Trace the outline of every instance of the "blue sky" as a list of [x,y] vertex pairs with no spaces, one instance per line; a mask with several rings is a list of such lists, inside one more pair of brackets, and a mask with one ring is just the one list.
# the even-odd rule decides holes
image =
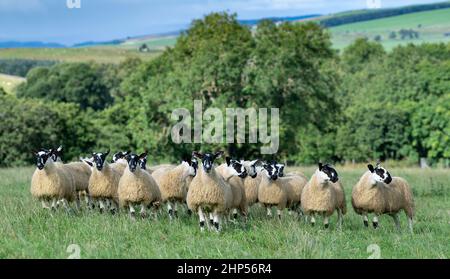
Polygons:
[[[90,40],[101,41],[140,35],[161,33],[175,31],[186,27],[192,19],[199,18],[212,11],[222,11],[237,12],[239,19],[254,19],[275,16],[293,16],[311,14],[326,14],[346,10],[366,8],[367,0],[223,0],[81,0],[81,9],[67,9],[66,0],[0,0],[0,41],[10,40],[27,41],[35,40],[71,44]],[[391,7],[423,3],[433,3],[437,0],[381,0],[382,7]]]

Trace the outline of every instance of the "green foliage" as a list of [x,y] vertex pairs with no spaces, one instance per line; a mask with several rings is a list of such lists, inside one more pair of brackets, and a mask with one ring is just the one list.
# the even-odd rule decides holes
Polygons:
[[62,63],[49,68],[35,68],[31,70],[27,76],[27,82],[19,86],[17,90],[17,96],[21,97],[40,98],[55,101],[77,103],[83,109],[91,108],[97,110],[107,107],[113,100],[109,92],[108,86],[102,79],[101,73],[102,67],[94,64],[78,63]]
[[50,67],[58,62],[46,60],[38,60],[16,59],[0,59],[0,73],[17,76],[24,77],[27,75],[30,70],[36,67]]

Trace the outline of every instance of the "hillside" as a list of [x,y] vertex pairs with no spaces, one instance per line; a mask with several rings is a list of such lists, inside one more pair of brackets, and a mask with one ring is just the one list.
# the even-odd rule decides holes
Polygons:
[[[420,12],[397,16],[342,25],[330,28],[333,40],[333,44],[335,48],[341,49],[352,43],[357,37],[367,37],[374,40],[376,36],[380,36],[380,41],[388,51],[397,45],[402,44],[413,43],[418,44],[426,42],[450,42],[450,8],[437,10]],[[418,38],[407,36],[402,40],[400,31],[403,30],[412,30],[418,33]],[[395,38],[390,34],[395,32]]]
[[147,53],[141,53],[136,50],[126,49],[109,46],[101,47],[77,48],[40,48],[36,49],[24,48],[20,48],[0,49],[0,59],[21,59],[44,60],[72,62],[86,62],[93,61],[101,63],[118,63],[124,60],[128,57],[138,57],[144,60],[149,60],[159,53],[158,51],[151,51]]

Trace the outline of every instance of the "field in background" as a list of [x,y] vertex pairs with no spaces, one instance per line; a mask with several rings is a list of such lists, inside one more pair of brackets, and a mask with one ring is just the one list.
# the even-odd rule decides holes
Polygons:
[[[368,258],[374,254],[367,249],[371,245],[379,245],[381,258],[450,258],[450,244],[448,240],[450,233],[450,170],[391,169],[391,174],[405,177],[412,185],[415,196],[417,214],[415,224],[415,233],[412,235],[407,232],[405,215],[401,213],[402,232],[397,232],[394,228],[392,218],[388,216],[380,217],[380,230],[367,229],[363,227],[361,218],[354,213],[350,203],[351,189],[365,169],[338,168],[340,178],[346,189],[348,212],[344,219],[344,225],[342,231],[335,229],[336,215],[331,220],[331,229],[326,230],[322,228],[320,219],[314,228],[293,216],[284,215],[282,221],[266,218],[265,211],[257,206],[251,208],[248,224],[228,224],[220,234],[199,231],[196,217],[187,217],[182,211],[179,218],[171,223],[166,214],[160,213],[159,220],[139,220],[133,223],[124,212],[118,216],[104,215],[85,211],[79,215],[69,215],[63,211],[53,212],[42,210],[37,202],[32,200],[29,193],[30,178],[34,169],[30,168],[0,169],[0,236],[0,258],[67,258],[72,254],[66,250],[70,244],[79,245],[81,258]],[[313,172],[313,168],[299,168],[310,176]]]
[[146,53],[141,53],[136,50],[126,49],[115,47],[100,47],[72,48],[24,48],[0,49],[0,59],[21,59],[44,60],[72,62],[85,62],[94,61],[100,63],[118,63],[129,57],[138,57],[144,60],[150,60],[160,53],[157,51],[153,51]]
[[25,81],[26,81],[26,79],[21,77],[8,75],[2,74],[0,74],[0,87],[4,89],[6,93],[10,94],[14,93],[15,88],[21,83]]
[[[432,11],[420,12],[404,15],[384,18],[380,19],[348,24],[330,28],[334,47],[340,49],[344,48],[353,42],[357,37],[367,37],[373,40],[377,35],[381,36],[381,42],[386,49],[390,50],[396,46],[411,43],[418,44],[426,42],[430,43],[439,42],[450,42],[450,9],[442,9]],[[398,33],[402,29],[412,29],[419,32],[419,39],[401,39]],[[392,31],[397,32],[397,39],[390,39],[389,36]],[[446,32],[449,35],[445,36]]]

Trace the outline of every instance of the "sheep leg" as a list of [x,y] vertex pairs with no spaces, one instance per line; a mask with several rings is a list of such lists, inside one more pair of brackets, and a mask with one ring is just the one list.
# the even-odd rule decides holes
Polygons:
[[340,209],[337,210],[338,216],[338,224],[339,228],[342,228],[343,218],[342,210]]
[[43,209],[50,209],[50,207],[44,199],[41,199],[41,204]]
[[65,199],[62,199],[61,201],[63,205],[63,206],[65,209],[67,213],[71,213],[71,209],[72,210],[68,203],[69,202]]
[[278,209],[277,210],[278,219],[281,220],[282,210]]
[[142,219],[143,217],[143,219],[147,217],[146,206],[144,202],[142,202],[141,205],[141,209],[140,214]]
[[373,219],[373,223],[372,221],[373,225],[373,228],[376,229],[377,229],[379,224],[378,221],[378,215],[375,215]]
[[205,217],[201,207],[198,208],[199,222],[201,232],[203,232],[205,228],[204,229],[205,225]]
[[364,214],[363,217],[363,222],[365,227],[368,227],[369,225],[368,217],[367,214]]
[[235,221],[238,217],[238,211],[235,207],[235,209],[233,209],[233,218]]
[[129,206],[129,210],[130,218],[133,220],[135,220],[135,210],[132,204],[130,202]]
[[312,213],[311,216],[311,226],[315,227],[313,226],[315,226],[316,219],[315,221],[314,213]]
[[214,227],[216,232],[220,232],[220,217],[219,213],[215,212],[214,215],[213,220],[214,218]]
[[266,207],[267,215],[267,217],[272,217],[272,208],[270,207]]
[[76,197],[76,207],[77,211],[81,211],[81,205],[80,198],[81,192],[77,192]]
[[178,202],[174,202],[174,209],[173,207],[174,211],[173,210],[174,213],[174,217],[177,218],[178,218]]
[[57,202],[56,198],[52,198],[51,209],[54,211],[56,211],[57,207]]
[[408,226],[411,234],[412,232],[413,234],[413,219],[412,217],[408,217]]
[[329,217],[328,216],[324,216],[324,228],[327,229],[329,228]]
[[99,205],[100,213],[103,213],[105,209],[105,204],[103,199],[99,199]]
[[173,216],[174,217],[172,205],[170,201],[167,201],[167,204],[168,212],[170,220],[173,220]]
[[[213,213],[209,213],[209,222],[210,220],[209,224],[212,225],[214,224],[214,218]],[[209,226],[208,227],[209,229]]]
[[110,212],[113,216],[114,215],[117,213],[118,209],[118,204],[113,200],[111,200],[110,203],[111,207],[110,205]]
[[391,216],[393,217],[395,225],[397,230],[400,231],[401,229],[399,218],[397,214],[392,214]]

